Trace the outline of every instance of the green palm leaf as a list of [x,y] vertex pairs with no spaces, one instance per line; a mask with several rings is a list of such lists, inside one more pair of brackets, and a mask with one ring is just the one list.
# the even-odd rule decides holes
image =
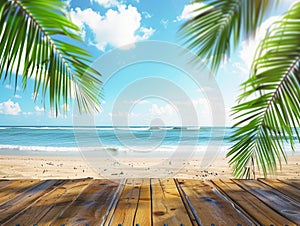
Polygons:
[[0,5],[0,78],[3,80],[15,81],[16,88],[20,74],[22,78],[23,89],[26,88],[28,79],[35,78],[33,93],[41,92],[44,100],[47,94],[49,94],[49,101],[51,109],[55,109],[57,114],[62,103],[67,104],[69,98],[74,95],[77,101],[80,111],[84,111],[99,110],[99,106],[100,87],[101,81],[99,80],[100,74],[88,66],[91,62],[89,53],[78,45],[81,39],[78,34],[79,28],[67,19],[64,12],[65,4],[58,0],[1,0]]
[[213,70],[217,70],[220,64],[226,55],[228,58],[232,49],[236,47],[239,42],[242,38],[246,38],[255,33],[256,28],[261,24],[263,17],[269,8],[274,5],[277,1],[271,0],[221,0],[223,1],[215,0],[193,0],[194,3],[200,2],[203,3],[201,7],[195,10],[196,16],[184,23],[180,30],[181,37],[189,48],[194,50],[198,56],[205,58],[211,59],[210,63]]
[[282,18],[281,20],[273,24],[266,36],[259,45],[253,66],[251,77],[243,84],[244,92],[238,100],[245,102],[234,107],[233,112],[235,116],[239,121],[235,126],[239,126],[231,137],[231,140],[236,143],[227,155],[231,157],[230,163],[234,166],[234,174],[241,177],[247,173],[251,160],[255,160],[257,165],[263,172],[265,177],[269,173],[273,174],[281,163],[282,158],[286,160],[286,154],[284,150],[284,144],[288,142],[293,150],[294,148],[294,134],[300,139],[298,130],[300,123],[300,35],[300,2],[297,2]]

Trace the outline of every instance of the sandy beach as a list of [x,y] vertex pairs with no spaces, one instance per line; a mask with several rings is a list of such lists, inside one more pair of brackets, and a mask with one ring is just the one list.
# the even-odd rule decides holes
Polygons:
[[[49,179],[60,178],[67,179],[92,177],[93,178],[128,178],[151,177],[169,177],[193,179],[233,178],[232,171],[227,162],[229,160],[223,157],[218,157],[206,167],[199,167],[203,163],[203,159],[191,159],[187,162],[182,162],[174,160],[154,159],[120,159],[112,161],[110,159],[94,160],[94,164],[79,157],[48,157],[26,156],[20,156],[0,155],[0,179]],[[287,179],[300,178],[300,154],[295,154],[288,157],[288,164],[283,164],[281,171],[278,171],[276,175],[269,177],[272,178]],[[96,169],[92,168],[96,163],[99,167]],[[262,174],[257,174],[257,177],[262,177]]]

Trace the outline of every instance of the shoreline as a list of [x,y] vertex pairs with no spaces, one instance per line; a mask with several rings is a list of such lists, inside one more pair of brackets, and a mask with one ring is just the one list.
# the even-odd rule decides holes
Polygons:
[[[92,177],[93,178],[106,178],[110,179],[150,177],[151,178],[168,178],[201,179],[233,178],[232,171],[228,164],[229,159],[222,157],[217,157],[206,165],[201,167],[206,160],[199,158],[191,158],[186,161],[179,159],[136,158],[108,159],[95,159],[87,161],[81,157],[26,156],[0,155],[0,179],[71,179]],[[288,164],[282,163],[282,170],[278,171],[276,175],[267,177],[274,179],[300,179],[300,153],[288,157]],[[262,174],[256,173],[257,178],[264,176]],[[90,165],[97,167],[97,170],[93,170]]]

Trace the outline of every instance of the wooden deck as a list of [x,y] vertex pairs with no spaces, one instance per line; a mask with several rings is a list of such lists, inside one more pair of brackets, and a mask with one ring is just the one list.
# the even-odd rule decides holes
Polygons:
[[207,225],[211,226],[230,225],[300,225],[300,180],[215,180],[209,181],[174,179],[127,179],[118,184],[104,179],[80,179],[76,180],[0,180],[0,225],[81,225],[86,226],[101,225],[144,226],[153,225],[170,226]]

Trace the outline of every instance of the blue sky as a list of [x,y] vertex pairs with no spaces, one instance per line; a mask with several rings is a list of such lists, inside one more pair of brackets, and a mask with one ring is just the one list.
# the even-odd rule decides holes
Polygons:
[[[191,10],[196,6],[185,0],[68,0],[68,11],[72,21],[82,28],[82,35],[87,49],[91,52],[94,59],[96,61],[110,51],[121,46],[142,41],[153,40],[163,41],[181,45],[177,32],[181,24],[191,15]],[[188,99],[193,103],[196,110],[200,125],[212,126],[212,114],[209,101],[201,89],[191,82],[185,73],[175,68],[162,64],[145,62],[141,64],[131,65],[115,73],[103,88],[104,99],[102,101],[102,112],[96,115],[94,119],[96,126],[115,124],[114,116],[122,117],[127,113],[128,125],[148,125],[152,123],[159,122],[165,125],[181,125],[180,115],[172,102],[156,96],[143,96],[143,87],[135,91],[137,99],[132,102],[130,112],[115,112],[117,100],[125,89],[141,79],[150,77],[164,79],[179,86],[188,95]],[[73,125],[73,106],[61,106],[61,108],[68,108],[68,115],[59,115],[57,119],[52,115],[47,104],[44,106],[39,95],[34,102],[33,98],[36,94],[32,93],[32,82],[31,80],[25,92],[18,87],[15,94],[11,85],[7,82],[1,83],[0,110],[0,125]],[[255,40],[241,42],[237,51],[222,65],[215,78],[224,100],[226,125],[230,126],[233,122],[229,116],[230,108],[235,104],[235,100],[239,93],[239,85],[247,78],[249,69],[256,45],[268,26],[295,1],[289,0],[283,0],[277,9],[272,11],[261,27]],[[149,86],[154,85],[149,82]],[[166,89],[166,93],[171,91]]]

